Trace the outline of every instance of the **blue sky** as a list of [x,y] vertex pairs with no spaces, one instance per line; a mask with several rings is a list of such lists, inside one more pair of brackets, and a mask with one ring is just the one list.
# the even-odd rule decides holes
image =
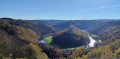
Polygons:
[[18,19],[61,19],[59,20],[63,19],[64,21],[64,19],[69,20],[75,20],[92,19],[120,19],[120,0],[0,0],[0,17],[8,17]]

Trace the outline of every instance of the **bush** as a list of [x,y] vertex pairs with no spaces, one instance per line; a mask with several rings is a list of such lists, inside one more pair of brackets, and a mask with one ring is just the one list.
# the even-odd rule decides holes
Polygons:
[[4,55],[0,53],[0,59],[3,59]]

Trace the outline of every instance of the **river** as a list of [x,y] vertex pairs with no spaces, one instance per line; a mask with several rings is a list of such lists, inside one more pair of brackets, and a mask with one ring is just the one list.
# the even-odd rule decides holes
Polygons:
[[40,40],[39,43],[47,44],[48,43],[44,40]]
[[[83,31],[87,34],[90,41],[88,45],[87,44],[87,48],[89,48],[94,47],[97,42],[88,34],[89,33],[84,30],[81,31]],[[39,43],[47,44],[48,43],[44,40],[40,40]]]
[[87,48],[89,48],[94,47],[97,42],[91,37],[88,35],[88,37],[90,41],[88,45],[87,44]]
[[87,44],[87,48],[89,48],[94,47],[97,42],[98,41],[94,41],[96,40],[92,38],[89,34],[89,33],[84,30],[81,31],[84,31],[86,33],[90,41],[88,45]]

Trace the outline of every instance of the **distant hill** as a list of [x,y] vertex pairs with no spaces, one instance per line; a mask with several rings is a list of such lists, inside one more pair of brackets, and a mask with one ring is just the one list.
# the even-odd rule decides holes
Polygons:
[[62,30],[66,28],[71,25],[73,25],[78,28],[84,30],[86,30],[94,26],[96,26],[107,21],[108,20],[71,20],[69,21],[58,23],[52,26],[56,29],[61,30]]
[[87,45],[89,41],[88,37],[87,37],[86,33],[85,33],[72,25],[70,27],[66,28],[63,30],[59,32],[55,33],[55,36],[53,38],[52,44],[57,45],[61,48],[69,48],[78,47],[83,45]]
[[39,22],[44,23],[50,25],[52,25],[63,22],[66,22],[68,20],[31,20],[34,22]]

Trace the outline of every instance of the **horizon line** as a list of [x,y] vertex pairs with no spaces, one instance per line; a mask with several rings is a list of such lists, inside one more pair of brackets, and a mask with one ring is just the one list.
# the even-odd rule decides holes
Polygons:
[[108,19],[107,18],[105,19],[101,19],[103,18],[99,19],[24,19],[20,18],[22,19],[16,18],[4,17],[0,17],[0,19],[5,18],[11,19],[22,20],[120,20],[120,19],[110,19],[112,18]]

